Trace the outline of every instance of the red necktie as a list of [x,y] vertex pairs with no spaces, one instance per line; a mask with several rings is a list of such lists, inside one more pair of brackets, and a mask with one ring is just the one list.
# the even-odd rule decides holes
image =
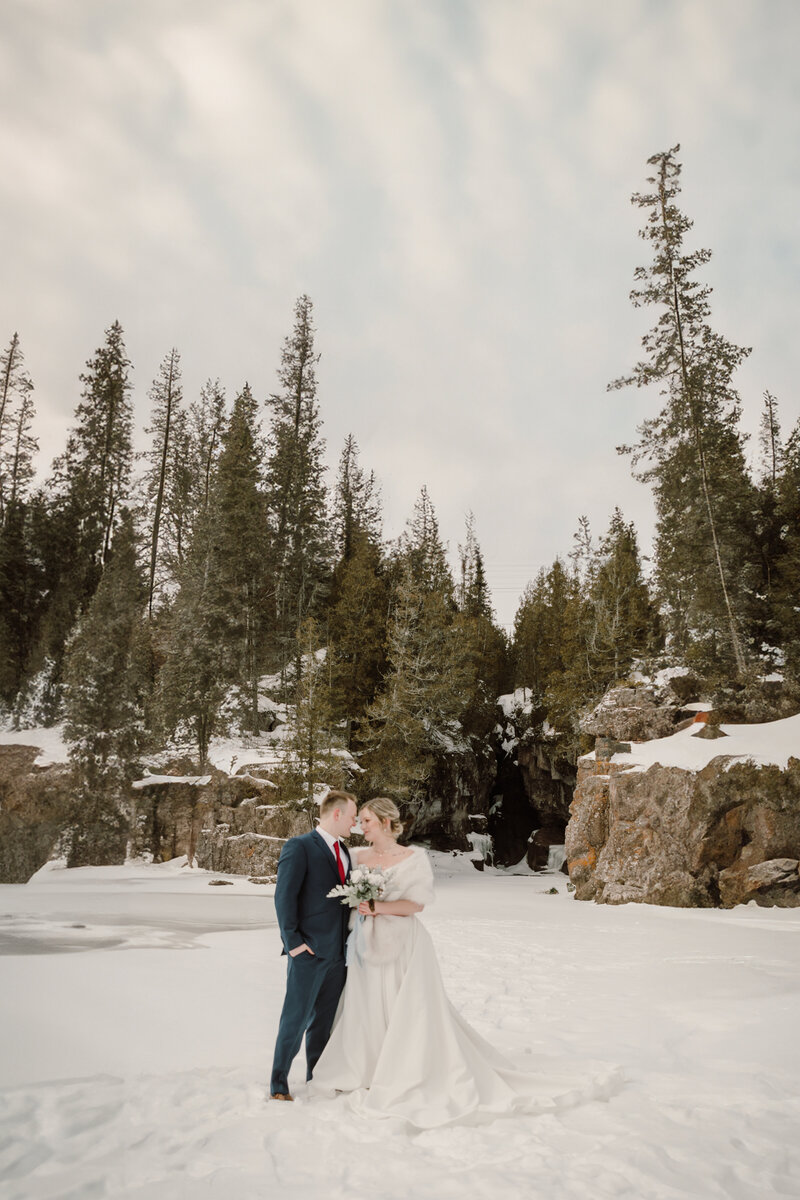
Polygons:
[[337,863],[340,881],[343,885],[345,881],[345,869],[340,854],[340,849],[338,839],[334,843],[334,850]]

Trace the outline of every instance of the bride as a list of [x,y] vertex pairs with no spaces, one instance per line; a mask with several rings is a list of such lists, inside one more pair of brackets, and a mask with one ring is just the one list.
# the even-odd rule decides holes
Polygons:
[[518,1071],[468,1025],[449,1002],[444,989],[431,937],[416,915],[434,898],[432,869],[424,848],[399,846],[397,840],[402,830],[396,805],[387,798],[369,800],[359,812],[361,830],[369,846],[354,853],[354,864],[381,867],[387,875],[384,899],[374,902],[374,914],[365,902],[352,917],[347,956],[348,975],[329,1041],[314,1069],[311,1091],[324,1094],[349,1093],[349,1104],[364,1115],[401,1118],[420,1128],[431,1128],[515,1111],[542,1112],[588,1097],[585,1072],[570,1083],[560,1069],[534,1073]]

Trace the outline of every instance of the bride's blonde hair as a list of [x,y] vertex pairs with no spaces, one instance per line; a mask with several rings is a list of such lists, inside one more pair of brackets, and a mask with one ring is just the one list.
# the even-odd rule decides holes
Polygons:
[[402,834],[403,825],[399,819],[400,813],[396,804],[390,799],[386,797],[377,797],[369,800],[362,805],[361,811],[368,809],[381,823],[388,818],[390,822],[390,834],[397,839]]

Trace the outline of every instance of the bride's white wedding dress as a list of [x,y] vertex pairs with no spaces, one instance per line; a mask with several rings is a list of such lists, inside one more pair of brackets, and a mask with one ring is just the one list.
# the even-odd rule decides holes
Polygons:
[[[529,1059],[536,1072],[517,1070],[467,1024],[447,999],[431,937],[418,918],[383,915],[356,920],[348,941],[348,977],[328,1044],[314,1070],[311,1091],[324,1094],[348,1093],[350,1105],[364,1115],[400,1118],[419,1128],[432,1128],[516,1111],[543,1112],[608,1093],[610,1078],[589,1080],[585,1070],[569,1079],[551,1060]],[[425,906],[434,899],[432,868],[425,850],[415,846],[411,855],[389,870],[384,900],[408,899]]]

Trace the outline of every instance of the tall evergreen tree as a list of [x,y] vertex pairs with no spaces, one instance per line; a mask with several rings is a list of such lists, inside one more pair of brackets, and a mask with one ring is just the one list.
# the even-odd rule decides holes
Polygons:
[[[183,539],[190,535],[196,521],[204,516],[208,508],[212,483],[216,474],[226,420],[225,394],[218,380],[208,380],[201,390],[199,399],[190,406],[187,434],[188,440],[187,458],[189,463],[187,488],[190,498],[187,511],[187,526]],[[182,552],[178,558],[182,562]]]
[[368,722],[364,736],[370,784],[415,806],[424,802],[426,784],[438,756],[465,738],[463,719],[473,699],[470,659],[458,639],[453,582],[439,534],[438,523],[426,488],[422,489],[404,535],[400,538],[391,564],[394,581],[387,637],[387,669],[380,689],[368,712]]
[[570,604],[575,598],[575,586],[560,559],[556,559],[550,569],[540,569],[534,581],[528,584],[523,594],[515,616],[513,640],[514,679],[516,687],[529,687],[533,694],[534,705],[541,705],[552,678],[564,675],[568,665],[564,636],[567,613]]
[[777,480],[781,465],[782,454],[781,435],[777,399],[767,390],[763,394],[764,406],[761,417],[759,432],[759,443],[761,455],[761,475],[764,482],[774,490],[777,484]]
[[33,384],[25,366],[18,333],[14,332],[8,348],[0,357],[0,524],[4,521],[6,506],[16,500],[24,500],[33,474],[33,456],[39,445],[30,432],[34,412],[32,395]]
[[469,510],[466,519],[466,534],[464,544],[458,546],[460,569],[460,577],[458,589],[458,605],[461,611],[471,616],[482,615],[491,618],[491,605],[482,554],[477,538],[474,514]]
[[786,440],[776,481],[776,523],[780,533],[780,542],[774,558],[771,595],[772,641],[783,647],[787,666],[796,681],[800,679],[800,548],[800,421],[798,421]]
[[463,711],[463,675],[454,659],[450,637],[452,614],[441,591],[423,593],[410,562],[406,562],[396,591],[387,642],[388,667],[382,687],[368,713],[369,725],[365,734],[367,764],[370,786],[417,807],[424,801],[425,787],[438,753],[452,744],[453,734],[460,734],[459,718]]
[[416,584],[423,593],[434,591],[440,593],[451,607],[455,608],[453,580],[447,561],[445,549],[440,536],[438,521],[427,487],[423,486],[415,503],[412,515],[407,524],[406,530],[399,540],[398,548],[401,558],[408,566]]
[[319,627],[313,619],[307,618],[298,631],[297,636],[301,668],[295,687],[294,719],[289,747],[292,759],[289,775],[298,794],[302,794],[309,811],[314,814],[316,810],[314,788],[316,783],[326,783],[334,788],[344,786],[344,776],[341,760],[334,752],[333,715],[330,703],[330,688],[329,669]]
[[597,568],[589,595],[588,645],[593,690],[598,691],[619,680],[629,671],[635,659],[654,649],[658,636],[658,619],[642,574],[636,534],[633,524],[625,521],[618,507],[612,515],[610,526],[600,545]]
[[156,722],[161,736],[177,736],[179,740],[190,739],[196,745],[199,768],[202,772],[207,767],[210,741],[220,724],[220,711],[226,690],[226,681],[223,674],[218,629],[220,624],[214,618],[210,577],[214,567],[210,520],[207,516],[199,521],[178,574],[179,590],[170,609],[160,648],[162,662],[157,679],[155,701]]
[[374,698],[386,665],[386,638],[388,614],[388,589],[378,549],[361,530],[352,534],[349,557],[343,558],[337,566],[332,591],[335,601],[329,609],[328,620],[330,668],[331,706],[336,719],[345,723],[347,746],[351,747],[353,735]]
[[359,447],[353,435],[348,434],[341,455],[333,505],[333,526],[336,548],[340,559],[348,560],[354,552],[354,544],[359,534],[378,546],[381,536],[380,492],[372,471],[367,476],[359,464]]
[[159,706],[162,722],[168,732],[187,726],[196,740],[201,766],[205,765],[210,738],[219,727],[221,702],[226,692],[235,691],[241,723],[252,732],[259,732],[258,682],[264,661],[266,640],[272,616],[267,600],[268,580],[265,504],[261,486],[261,455],[256,403],[247,384],[235,400],[231,417],[223,435],[218,467],[211,484],[207,512],[198,522],[180,578],[180,587],[165,636],[164,661],[159,677]]
[[108,552],[120,508],[128,501],[133,459],[131,439],[132,419],[129,372],[130,364],[126,354],[122,328],[116,320],[106,332],[105,342],[87,363],[87,368],[80,378],[83,385],[82,397],[76,409],[74,427],[68,438],[66,451],[53,464],[53,487],[62,504],[69,512],[78,529],[83,573],[95,583]]
[[144,431],[153,438],[151,447],[144,455],[147,465],[143,479],[150,546],[148,588],[148,611],[151,617],[158,582],[170,582],[171,572],[165,570],[166,564],[180,559],[182,530],[184,526],[188,487],[183,477],[186,466],[187,436],[185,414],[181,408],[182,396],[180,356],[174,347],[165,357],[149,393],[152,405],[150,426]]
[[268,550],[265,501],[262,489],[262,457],[256,403],[248,386],[235,399],[229,424],[223,435],[221,453],[210,505],[213,568],[209,576],[209,589],[214,622],[218,625],[224,680],[240,689],[243,715],[253,732],[259,732],[258,703],[258,680],[264,665],[267,638],[274,621],[267,605],[268,586]]
[[322,437],[317,392],[316,366],[319,357],[315,352],[312,302],[305,294],[296,301],[294,329],[285,340],[279,374],[280,390],[270,397],[271,420],[266,478],[266,491],[272,536],[271,554],[275,585],[276,649],[282,665],[297,657],[295,632],[307,616],[313,616],[329,584],[332,557],[326,507]]
[[8,708],[13,707],[30,665],[41,594],[41,579],[31,544],[27,505],[15,498],[7,504],[4,519],[0,528],[0,702]]
[[120,861],[131,832],[126,795],[145,736],[145,713],[152,677],[145,613],[146,591],[137,557],[133,520],[127,509],[117,513],[118,526],[101,580],[68,645],[65,666],[65,734],[75,774],[75,808],[68,865]]
[[731,379],[749,350],[734,345],[710,327],[710,288],[697,282],[694,275],[710,259],[710,250],[684,251],[683,242],[693,223],[678,208],[681,166],[676,146],[647,160],[656,172],[648,178],[652,190],[633,196],[633,203],[649,214],[641,235],[653,249],[653,264],[637,269],[631,298],[635,306],[654,306],[659,313],[656,324],[642,339],[645,355],[629,375],[616,380],[610,387],[658,385],[665,400],[660,412],[638,426],[639,442],[621,450],[631,454],[637,476],[654,484],[657,515],[657,580],[668,610],[673,638],[681,648],[698,641],[708,657],[725,660],[721,638],[738,674],[745,672],[744,625],[748,595],[754,581],[747,569],[754,557],[754,532],[751,525],[752,499],[739,429],[740,404]]

